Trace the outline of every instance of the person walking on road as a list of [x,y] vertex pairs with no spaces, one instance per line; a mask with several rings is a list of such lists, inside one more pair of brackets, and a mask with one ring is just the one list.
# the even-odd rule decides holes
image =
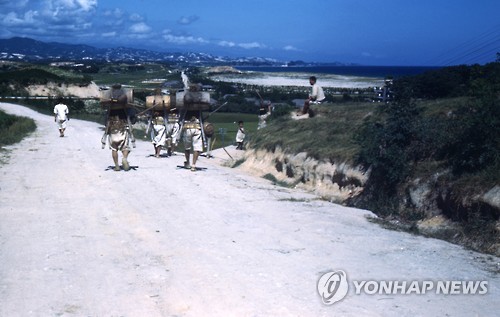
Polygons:
[[54,120],[57,124],[59,130],[60,136],[60,137],[64,137],[64,133],[67,126],[67,121],[69,121],[69,111],[68,106],[62,103],[62,99],[59,99],[57,104],[54,107],[54,111],[53,109],[54,115],[55,115]]

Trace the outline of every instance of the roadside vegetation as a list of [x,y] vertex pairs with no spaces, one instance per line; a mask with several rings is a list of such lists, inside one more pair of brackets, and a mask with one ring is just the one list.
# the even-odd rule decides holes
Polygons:
[[36,129],[36,126],[34,120],[28,118],[10,115],[0,110],[0,147],[2,146],[14,144],[21,141],[25,137]]
[[[500,184],[500,61],[482,66],[477,65],[451,67],[396,81],[394,87],[397,98],[393,103],[383,105],[363,122],[356,136],[360,149],[357,161],[371,168],[370,179],[361,196],[352,201],[353,205],[374,210],[383,217],[394,218],[413,223],[432,216],[438,208],[446,218],[459,225],[458,229],[445,236],[436,233],[442,238],[461,243],[478,250],[495,253],[500,252],[499,207],[486,201],[485,196],[489,191],[498,200],[500,191],[495,190]],[[426,197],[427,206],[420,206],[410,198],[410,193],[417,183],[422,187],[433,188]]]
[[[500,209],[482,198],[490,190],[498,202],[500,191],[494,191],[500,184],[500,62],[482,65],[452,67],[394,81],[394,88],[397,98],[389,103],[346,102],[325,104],[315,108],[318,115],[306,120],[291,120],[289,115],[275,118],[267,128],[256,133],[251,140],[250,147],[273,151],[278,147],[289,153],[307,152],[311,157],[332,162],[346,162],[370,172],[370,177],[362,194],[348,201],[349,205],[372,210],[384,220],[400,224],[398,228],[420,233],[462,244],[477,250],[498,254],[500,243],[499,221]],[[435,232],[419,230],[419,222],[435,217],[438,212],[453,223],[453,230],[447,227]],[[420,190],[425,193],[422,204],[411,197]]]

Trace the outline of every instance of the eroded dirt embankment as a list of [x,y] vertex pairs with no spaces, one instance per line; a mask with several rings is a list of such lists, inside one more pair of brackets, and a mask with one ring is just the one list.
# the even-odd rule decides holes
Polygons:
[[30,96],[58,96],[86,98],[99,98],[99,87],[92,81],[89,85],[71,85],[53,83],[49,83],[45,85],[31,85],[25,88]]
[[[395,193],[400,201],[400,209],[412,210],[415,215],[422,215],[423,219],[410,223],[401,224],[401,228],[415,230],[424,235],[433,237],[442,238],[480,250],[484,252],[500,255],[500,222],[497,218],[500,214],[500,189],[498,185],[481,194],[471,194],[467,197],[456,197],[451,184],[443,184],[439,176],[446,172],[433,174],[429,179],[418,178],[410,181]],[[273,180],[277,183],[290,187],[305,189],[327,200],[342,204],[357,205],[357,201],[369,199],[369,195],[361,196],[369,179],[370,171],[365,169],[361,166],[352,166],[346,163],[340,162],[321,161],[310,157],[304,152],[296,154],[287,153],[278,147],[274,152],[263,150],[251,149],[247,150],[237,164],[238,168],[258,176]],[[470,226],[482,225],[485,231],[490,231],[487,236],[479,236],[470,230],[477,230]],[[476,224],[471,215],[480,216],[485,219],[490,219],[489,223]]]
[[341,203],[348,199],[361,193],[365,184],[368,179],[369,173],[357,166],[351,166],[346,163],[340,163],[324,161],[319,161],[313,158],[307,156],[307,153],[289,154],[278,148],[273,152],[262,150],[247,150],[239,167],[244,170],[260,176],[272,175],[273,179],[287,185],[308,190],[325,199]]

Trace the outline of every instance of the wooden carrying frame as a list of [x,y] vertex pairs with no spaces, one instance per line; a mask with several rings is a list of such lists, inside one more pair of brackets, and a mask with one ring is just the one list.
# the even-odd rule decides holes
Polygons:
[[180,110],[186,110],[190,111],[195,110],[201,111],[210,109],[210,96],[209,92],[199,91],[188,91],[184,90],[186,91],[181,91],[176,93],[176,108]]
[[171,103],[169,95],[155,95],[153,96],[146,96],[146,106],[147,108],[151,108],[154,110],[164,110],[162,109],[170,110]]
[[[100,91],[100,102],[103,107],[110,105],[109,106],[111,110],[126,108],[133,102],[133,88],[121,88],[124,94],[118,95],[120,96],[113,95],[113,89],[105,90]],[[113,99],[114,96],[117,99]]]

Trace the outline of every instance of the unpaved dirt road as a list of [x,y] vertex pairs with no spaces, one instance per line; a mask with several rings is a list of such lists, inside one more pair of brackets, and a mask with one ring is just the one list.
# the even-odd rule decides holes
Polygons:
[[[500,259],[479,254],[445,242],[383,229],[365,219],[371,212],[348,208],[322,201],[305,192],[277,187],[266,181],[217,164],[217,160],[200,159],[199,165],[208,169],[195,173],[175,167],[184,161],[181,155],[165,158],[152,158],[153,148],[149,142],[138,142],[129,159],[135,170],[117,172],[107,169],[112,163],[110,149],[101,150],[99,124],[70,120],[65,138],[60,138],[52,117],[39,114],[23,107],[4,103],[0,106],[5,112],[35,118],[38,128],[32,135],[2,154],[8,163],[0,165],[0,316],[375,316],[499,316],[499,277],[494,272]],[[421,294],[369,294],[380,281],[487,281],[487,295],[439,294],[433,289]],[[325,306],[317,290],[318,279],[325,273],[341,269],[347,273],[349,290],[343,301]],[[372,287],[356,295],[355,281],[370,281]],[[228,156],[223,152],[219,152],[221,159]]]

